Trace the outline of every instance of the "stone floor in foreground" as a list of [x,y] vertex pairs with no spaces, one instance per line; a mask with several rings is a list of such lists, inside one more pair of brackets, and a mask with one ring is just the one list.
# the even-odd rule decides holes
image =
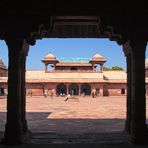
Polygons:
[[[78,99],[70,99],[65,102],[66,97],[55,97],[51,100],[50,95],[46,99],[42,96],[38,97],[32,96],[34,97],[27,97],[26,105],[27,115],[27,120],[29,129],[31,129],[33,138],[32,139],[32,143],[41,143],[45,144],[54,143],[102,143],[107,142],[112,143],[116,142],[123,143],[127,142],[126,139],[125,133],[123,132],[124,128],[126,112],[126,96],[102,97],[93,98],[91,97],[80,97],[78,101]],[[0,114],[1,132],[1,136],[3,132],[5,124],[6,116],[6,98],[0,98]]]

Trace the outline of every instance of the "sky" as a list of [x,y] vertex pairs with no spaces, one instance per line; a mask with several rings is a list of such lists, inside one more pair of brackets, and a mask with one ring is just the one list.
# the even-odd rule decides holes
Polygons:
[[[90,59],[97,53],[98,53],[104,57],[107,61],[104,65],[105,66],[110,67],[117,66],[121,67],[126,70],[126,59],[123,52],[122,48],[123,47],[118,45],[115,41],[111,41],[108,39],[93,39],[95,38],[89,39],[68,39],[49,38],[51,39],[47,39],[37,40],[35,45],[34,46],[30,46],[29,52],[27,58],[27,62],[26,64],[27,70],[42,70],[44,69],[44,65],[41,61],[44,57],[46,54],[51,53],[57,57],[58,58],[67,57],[71,58],[72,57],[89,58]],[[8,66],[8,50],[5,42],[4,41],[0,41],[0,59],[2,59],[7,68]],[[146,57],[148,57],[148,48],[147,46],[146,53]]]

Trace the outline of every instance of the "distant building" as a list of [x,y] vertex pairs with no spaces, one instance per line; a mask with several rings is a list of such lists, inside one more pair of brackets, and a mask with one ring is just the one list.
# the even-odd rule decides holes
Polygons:
[[145,69],[146,81],[146,95],[148,95],[148,58],[146,58],[145,61]]
[[[1,58],[0,61],[0,80],[2,80],[2,77],[7,77],[7,71],[6,67],[3,62]],[[5,93],[5,91],[3,85],[4,87],[4,84],[6,89],[6,85],[5,80],[3,83],[3,80],[0,84],[0,95],[4,95]]]
[[147,79],[148,77],[148,58],[146,58],[145,61],[145,67],[146,75],[145,73]]
[[[49,54],[45,56],[42,60],[45,66],[45,70],[30,70],[26,71],[26,92],[28,95],[31,91],[32,95],[43,95],[45,91],[50,95],[53,93],[57,96],[64,96],[68,94],[75,95],[92,95],[93,91],[95,94],[95,96],[99,96],[120,95],[126,95],[126,72],[121,70],[115,71],[103,71],[103,66],[106,61],[102,55],[98,54],[94,55],[91,59],[83,58],[63,58],[57,59],[53,54],[49,53]],[[5,90],[7,91],[7,77],[1,77],[0,82],[1,87]]]

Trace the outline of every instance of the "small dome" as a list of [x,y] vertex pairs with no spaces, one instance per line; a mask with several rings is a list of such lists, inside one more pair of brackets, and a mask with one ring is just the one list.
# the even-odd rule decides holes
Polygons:
[[46,59],[51,60],[56,60],[56,57],[52,54],[51,53],[47,54],[44,58],[45,59],[48,60]]
[[97,53],[97,54],[94,55],[93,58],[103,58],[103,56],[101,56],[101,55]]
[[98,54],[95,54],[92,58],[92,60],[105,60],[104,57],[97,53]]

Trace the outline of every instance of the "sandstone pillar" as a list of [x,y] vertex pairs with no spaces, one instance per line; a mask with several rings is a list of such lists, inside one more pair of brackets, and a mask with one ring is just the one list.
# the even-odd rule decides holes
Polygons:
[[132,142],[135,143],[144,143],[146,140],[146,115],[146,106],[145,87],[145,56],[146,42],[136,39],[129,41],[127,47],[130,51],[126,53],[127,61],[127,106],[127,110],[126,129],[129,134],[130,132]]
[[46,64],[45,64],[45,71],[46,73],[48,69],[48,65]]
[[81,84],[79,84],[79,96],[81,96]]
[[26,97],[25,86],[25,72],[26,56],[28,51],[28,47],[30,47],[26,44],[25,40],[19,37],[12,37],[6,39],[6,42],[8,46],[9,57],[8,76],[8,87],[7,106],[7,120],[6,124],[5,135],[3,141],[4,143],[9,144],[18,144],[24,142],[29,135],[26,119],[26,110],[25,106],[26,102],[25,97]]
[[125,128],[126,131],[129,135],[131,131],[131,119],[132,121],[131,116],[132,116],[131,111],[131,104],[132,92],[131,90],[132,86],[131,82],[132,84],[132,74],[131,67],[132,69],[131,64],[131,51],[132,53],[131,49],[132,50],[128,41],[127,43],[123,45],[123,50],[126,57],[126,61],[127,75],[127,92],[126,107],[126,111],[127,109],[126,113]]
[[22,113],[21,118],[22,116],[23,130],[24,135],[27,131],[28,132],[27,122],[26,117],[26,73],[25,75],[26,71],[26,58],[28,54],[29,49],[29,45],[24,41],[22,46],[22,50],[21,57],[22,58],[21,63],[22,67],[21,65],[21,84],[22,82],[21,87],[21,109]]
[[69,84],[65,85],[67,86],[67,96],[69,93]]
[[103,70],[103,66],[104,65],[100,64],[100,69],[101,73]]

